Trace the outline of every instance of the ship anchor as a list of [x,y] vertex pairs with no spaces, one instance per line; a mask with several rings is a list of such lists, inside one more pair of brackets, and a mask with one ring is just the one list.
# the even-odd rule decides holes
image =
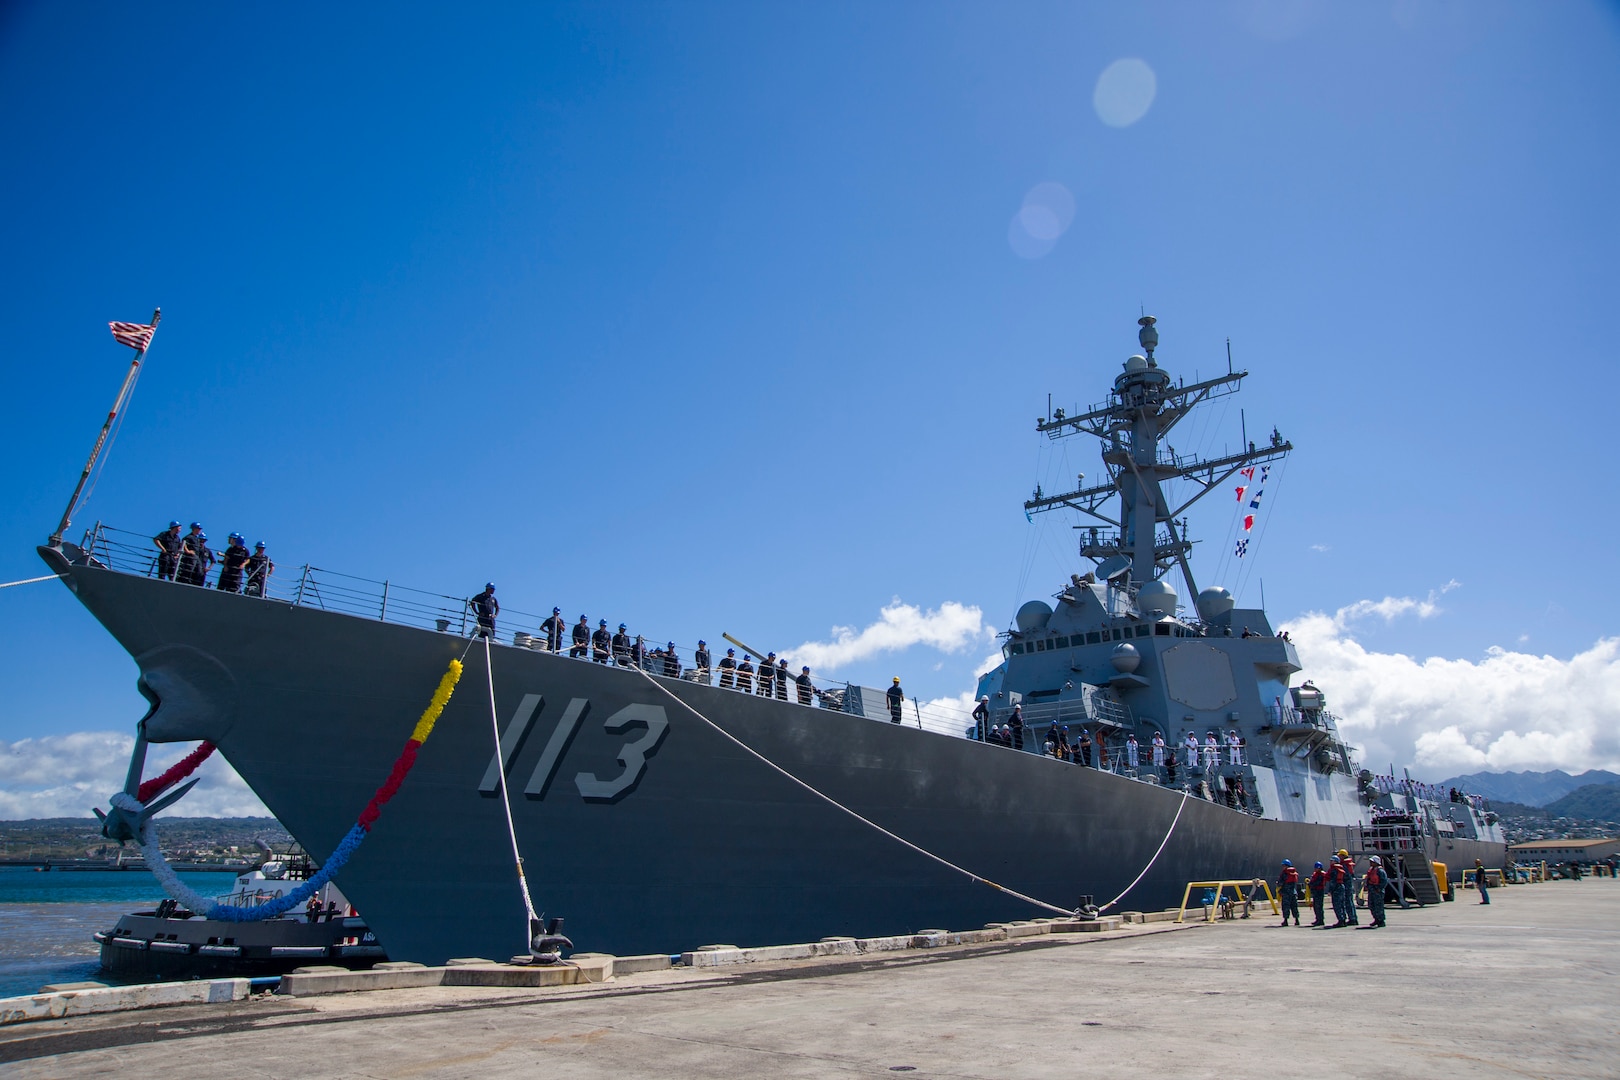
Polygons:
[[[193,778],[152,803],[133,812],[111,804],[105,814],[100,808],[91,808],[102,824],[102,835],[108,839],[115,840],[122,846],[127,842],[140,842],[148,821],[158,813],[174,804],[199,782],[200,778]],[[145,718],[139,724],[123,791],[130,799],[138,801],[148,742],[145,733]]]

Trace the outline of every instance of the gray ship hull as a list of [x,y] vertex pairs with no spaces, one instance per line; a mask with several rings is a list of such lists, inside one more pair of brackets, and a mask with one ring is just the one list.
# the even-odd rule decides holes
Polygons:
[[[670,698],[670,693],[759,754],[860,815],[975,874],[1066,908],[1084,894],[1110,900],[1149,866],[1120,907],[1154,909],[1178,904],[1189,879],[1272,877],[1282,857],[1307,866],[1337,844],[1331,826],[1256,817],[1144,783],[1047,758],[856,716],[495,644],[493,685],[517,836],[537,906],[567,919],[566,930],[580,948],[622,954],[679,951],[710,943],[750,945],[970,927],[1045,913],[912,851],[792,783]],[[139,664],[153,742],[209,739],[311,855],[327,858],[386,775],[447,665],[469,648],[463,637],[76,565],[44,547],[42,556]],[[338,880],[393,958],[433,963],[457,956],[503,957],[525,951],[527,930],[503,811],[492,781],[495,743],[483,644],[466,653],[466,673],[413,771]],[[1500,867],[1504,845],[1457,839],[1433,854],[1456,874],[1476,858]]]

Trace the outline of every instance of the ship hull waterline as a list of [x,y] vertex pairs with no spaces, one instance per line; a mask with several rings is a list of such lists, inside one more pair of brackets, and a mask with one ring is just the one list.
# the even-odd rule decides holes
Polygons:
[[[1153,785],[1032,754],[825,710],[494,643],[494,696],[516,835],[537,907],[567,919],[566,930],[581,949],[622,954],[678,952],[713,943],[753,945],[964,928],[1050,914],[914,852],[792,782],[669,697],[670,693],[762,756],[843,806],[974,874],[1067,909],[1084,893],[1105,903],[1148,868],[1120,907],[1147,910],[1177,905],[1190,879],[1273,877],[1281,859],[1322,859],[1343,830],[1253,816]],[[450,661],[465,654],[467,671],[409,778],[339,878],[343,889],[393,958],[434,964],[459,955],[502,958],[525,950],[527,929],[506,822],[491,769],[496,753],[484,646],[462,637],[77,565],[44,547],[40,554],[137,663],[151,709],[145,728],[153,743],[210,739],[275,817],[315,858],[326,859],[384,777]],[[1477,858],[1501,866],[1503,844],[1457,839],[1432,853],[1456,875]]]

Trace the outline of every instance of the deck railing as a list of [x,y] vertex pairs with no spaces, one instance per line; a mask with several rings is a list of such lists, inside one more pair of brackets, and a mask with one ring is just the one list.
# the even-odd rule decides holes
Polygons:
[[[263,600],[464,636],[475,633],[478,623],[471,599],[406,587],[390,581],[364,578],[308,564],[277,566],[264,585]],[[85,533],[82,548],[95,564],[117,572],[157,578],[160,552],[150,536],[97,523]],[[850,712],[873,719],[890,720],[884,692],[841,681],[812,678],[817,694],[812,697],[810,706]],[[902,708],[902,724],[960,737],[972,726],[967,710],[908,698]],[[497,623],[497,641],[505,645],[544,652],[545,640],[539,629],[545,617],[503,604]],[[671,639],[645,636],[648,640],[640,666],[650,674],[666,678],[663,654],[652,651]],[[217,588],[220,567],[217,562],[205,569],[201,587]],[[784,699],[797,704],[796,671],[790,670]],[[698,682],[699,671],[682,663],[680,678]],[[677,645],[677,655],[691,661],[696,646]],[[609,657],[615,666],[631,666],[631,658],[621,653]],[[571,644],[571,627],[566,630],[559,652],[566,657]],[[708,682],[719,684],[719,670],[711,669]],[[716,663],[725,651],[712,649]],[[589,652],[581,662],[592,662]],[[176,583],[179,588],[200,587]],[[756,672],[752,689],[758,689]],[[216,560],[223,550],[215,548]]]

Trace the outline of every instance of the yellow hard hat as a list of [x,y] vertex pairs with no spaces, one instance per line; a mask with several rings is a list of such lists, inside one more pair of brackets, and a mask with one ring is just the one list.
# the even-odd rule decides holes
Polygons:
[[898,676],[892,678],[895,683],[900,683],[900,679]]
[[1340,849],[1338,853],[1341,858],[1348,857],[1349,852],[1345,849]]

